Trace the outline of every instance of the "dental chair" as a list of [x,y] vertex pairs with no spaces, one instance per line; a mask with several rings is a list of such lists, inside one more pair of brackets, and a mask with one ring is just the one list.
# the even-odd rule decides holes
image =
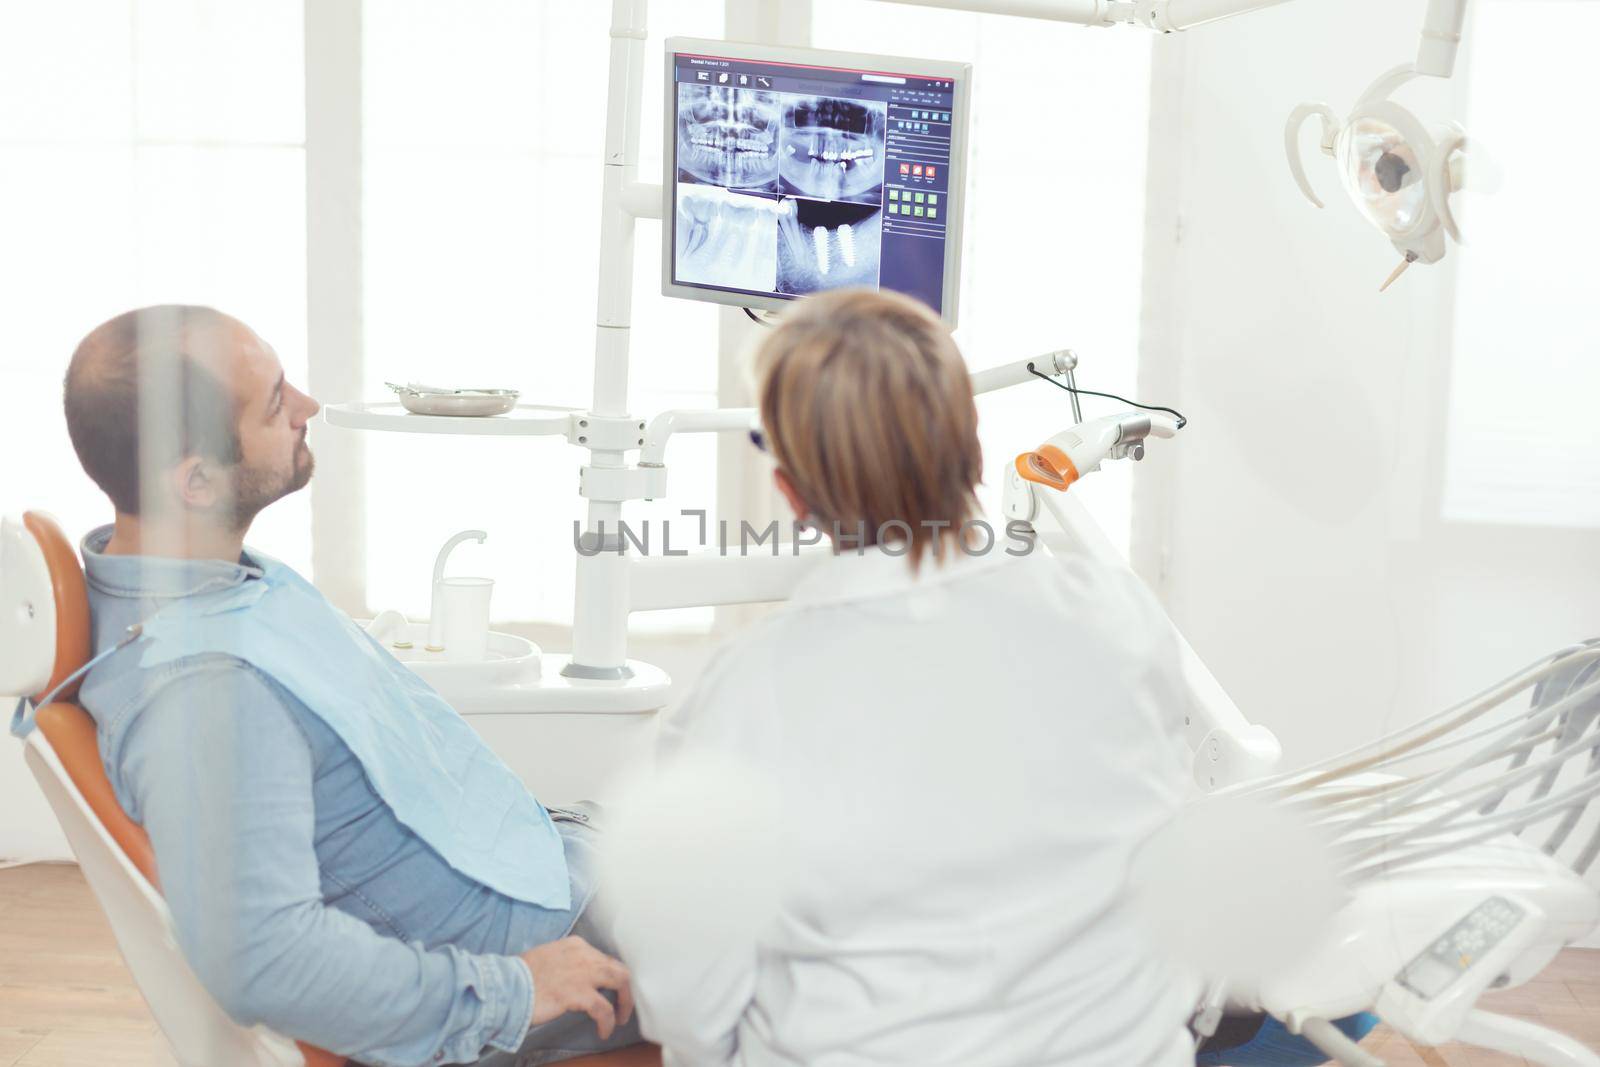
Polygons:
[[[1248,723],[1174,629],[1193,703],[1187,723],[1196,797],[1247,798],[1295,813],[1329,845],[1343,899],[1319,943],[1295,966],[1248,990],[1214,980],[1194,1020],[1197,1031],[1208,1034],[1227,1007],[1269,1014],[1337,1061],[1353,1067],[1381,1067],[1383,1062],[1353,1043],[1331,1021],[1371,1010],[1417,1047],[1456,1041],[1524,1058],[1541,1067],[1600,1067],[1600,1055],[1553,1029],[1478,1009],[1481,994],[1531,981],[1562,951],[1600,926],[1600,892],[1584,878],[1600,859],[1600,710],[1600,638],[1561,650],[1450,709],[1311,767],[1281,774],[1277,741],[1267,730]],[[1140,457],[1151,419],[1140,413],[1081,424],[1017,459],[1006,475],[1005,516],[1028,527],[1055,556],[1083,556],[1118,570],[1129,566],[1067,487],[1106,458]]]
[[[127,966],[180,1064],[190,1067],[342,1067],[347,1058],[297,1042],[262,1027],[243,1028],[228,1017],[192,971],[177,944],[172,918],[161,896],[154,853],[145,832],[122,811],[100,759],[94,720],[74,702],[79,683],[73,682],[37,711],[36,728],[25,740],[25,759],[66,835],[88,883],[104,911]],[[92,640],[85,580],[73,546],[54,519],[41,512],[27,512],[19,519],[0,519],[0,683],[0,693],[33,693],[37,702],[90,659]],[[639,1047],[566,1061],[573,1067],[642,1067],[659,1062],[652,1047]]]

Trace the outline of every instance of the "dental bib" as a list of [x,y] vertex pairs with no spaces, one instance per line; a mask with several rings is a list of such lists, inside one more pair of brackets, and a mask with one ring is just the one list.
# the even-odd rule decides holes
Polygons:
[[373,788],[399,820],[460,873],[511,898],[549,909],[570,908],[571,893],[562,842],[546,811],[480,737],[433,689],[392,657],[291,568],[251,551],[264,576],[217,593],[189,596],[173,602],[144,623],[140,667],[147,669],[200,653],[223,653],[249,663],[301,700],[355,754]]

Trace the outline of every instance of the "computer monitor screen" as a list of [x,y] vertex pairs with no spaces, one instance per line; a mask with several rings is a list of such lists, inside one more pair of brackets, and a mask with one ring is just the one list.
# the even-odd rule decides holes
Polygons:
[[670,295],[769,310],[810,292],[863,285],[911,294],[954,324],[958,283],[968,65],[717,42],[675,39],[667,41],[667,114],[663,291]]

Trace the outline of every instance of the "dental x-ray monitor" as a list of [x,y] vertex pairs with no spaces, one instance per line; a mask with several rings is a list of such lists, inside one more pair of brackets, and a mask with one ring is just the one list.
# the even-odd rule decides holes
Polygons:
[[679,38],[666,41],[666,114],[664,198],[663,292],[668,295],[772,311],[809,292],[861,285],[898,291],[922,300],[954,326],[957,307],[969,65],[954,63]]

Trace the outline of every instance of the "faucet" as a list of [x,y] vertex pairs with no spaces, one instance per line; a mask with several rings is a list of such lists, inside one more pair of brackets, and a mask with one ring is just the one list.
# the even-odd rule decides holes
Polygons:
[[481,544],[486,540],[487,532],[480,530],[467,530],[456,534],[445,542],[439,552],[433,569],[427,651],[436,652],[443,651],[443,618],[440,600],[440,593],[447,561],[452,550],[463,541],[474,540]]

